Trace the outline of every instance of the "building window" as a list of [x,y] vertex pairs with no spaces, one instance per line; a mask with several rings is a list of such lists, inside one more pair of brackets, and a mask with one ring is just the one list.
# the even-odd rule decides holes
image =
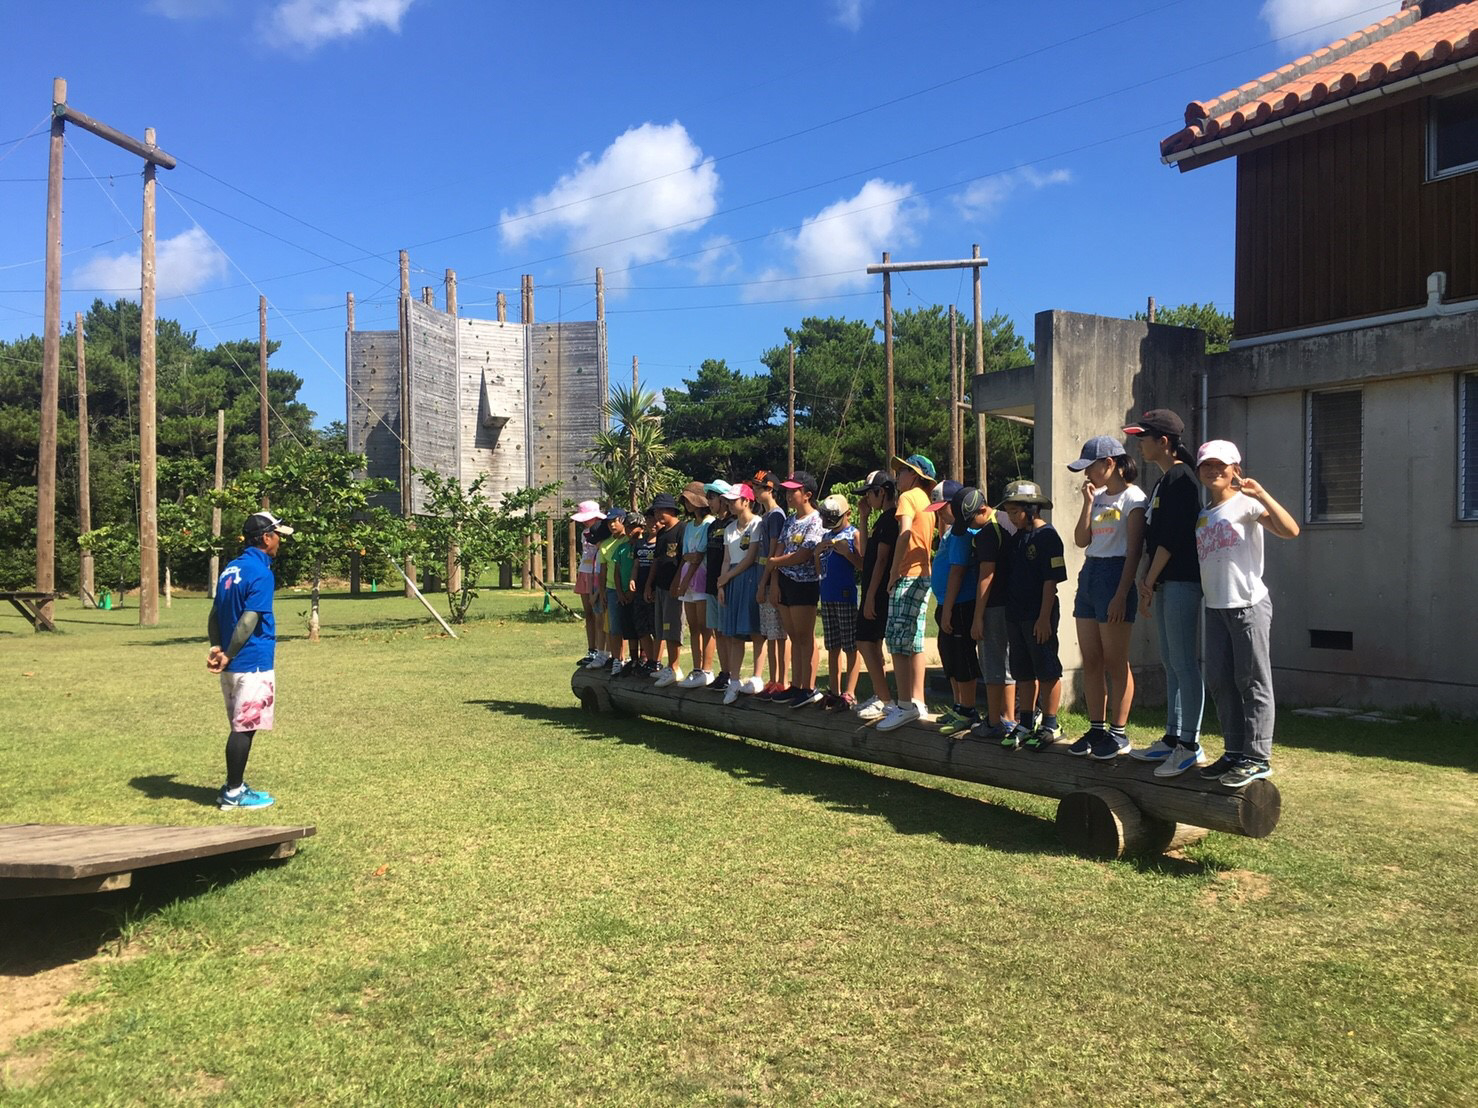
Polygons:
[[1362,511],[1363,456],[1363,393],[1359,390],[1309,393],[1308,411],[1307,496],[1307,520],[1311,522],[1359,522]]
[[1429,178],[1435,179],[1478,169],[1478,89],[1448,97],[1434,98],[1431,103],[1429,126]]
[[1461,393],[1459,407],[1459,478],[1460,518],[1467,520],[1478,520],[1478,373],[1468,373],[1461,378]]

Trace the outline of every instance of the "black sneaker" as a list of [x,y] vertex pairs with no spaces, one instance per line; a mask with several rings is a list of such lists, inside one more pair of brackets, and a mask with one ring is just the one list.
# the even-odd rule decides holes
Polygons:
[[727,690],[730,674],[726,671],[718,671],[715,675],[713,681],[708,687],[711,691],[723,693]]
[[1099,743],[1113,742],[1105,728],[1092,728],[1068,747],[1068,753],[1077,756],[1088,756]]
[[1256,780],[1268,777],[1273,773],[1270,764],[1249,759],[1242,759],[1219,778],[1221,784],[1234,789],[1243,787]]
[[1241,759],[1225,754],[1199,771],[1199,777],[1208,780],[1217,780],[1230,771]]

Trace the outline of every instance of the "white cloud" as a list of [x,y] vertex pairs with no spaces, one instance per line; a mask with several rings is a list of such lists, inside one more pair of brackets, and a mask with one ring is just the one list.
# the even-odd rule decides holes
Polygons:
[[707,283],[721,280],[737,273],[741,264],[740,252],[729,236],[720,235],[711,236],[703,241],[700,251],[687,260],[700,283]]
[[1291,37],[1283,45],[1302,50],[1316,49],[1336,41],[1350,33],[1396,13],[1400,7],[1398,0],[1390,0],[1387,10],[1369,11],[1372,0],[1265,0],[1260,13],[1275,38]]
[[[892,251],[916,241],[918,227],[928,212],[922,202],[914,198],[913,185],[871,179],[852,198],[835,202],[804,221],[799,231],[785,241],[792,258],[788,267],[771,269],[762,275],[767,281],[792,276],[804,278],[789,286],[800,295],[822,295],[865,288],[872,279],[865,272],[867,265],[877,263],[884,249]],[[762,295],[764,290],[753,290],[755,295]]]
[[[195,293],[226,274],[228,262],[226,256],[211,240],[202,228],[193,227],[176,236],[156,242],[156,293],[161,298]],[[138,296],[141,282],[141,253],[136,251],[120,255],[97,257],[80,266],[72,280],[72,286],[78,289],[101,290],[117,295]]]
[[[398,32],[404,15],[416,0],[282,0],[265,17],[263,30],[268,40],[278,45],[305,47],[310,50],[332,40],[357,35],[379,28]],[[169,0],[177,5],[181,0]]]
[[712,162],[705,159],[680,122],[663,125],[646,123],[620,134],[598,157],[583,153],[572,171],[562,176],[549,191],[500,216],[503,242],[513,248],[549,234],[562,235],[571,251],[579,251],[582,264],[602,265],[617,272],[632,264],[667,258],[675,237],[696,231],[716,212],[720,178]]
[[996,215],[1010,196],[1023,190],[1037,191],[1048,186],[1072,182],[1071,170],[1059,169],[1044,172],[1031,167],[1022,168],[998,174],[973,182],[956,199],[955,203],[962,217],[972,221],[983,221]]
[[855,32],[860,30],[862,22],[862,10],[866,0],[830,0],[833,21],[848,30]]

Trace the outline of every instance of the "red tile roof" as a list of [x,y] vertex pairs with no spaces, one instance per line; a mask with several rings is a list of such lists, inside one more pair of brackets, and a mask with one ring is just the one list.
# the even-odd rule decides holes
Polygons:
[[1422,17],[1420,4],[1407,0],[1402,11],[1247,84],[1207,101],[1192,102],[1185,110],[1186,127],[1161,142],[1161,154],[1166,160],[1184,158],[1210,142],[1279,120],[1288,121],[1319,106],[1331,104],[1478,55],[1478,0],[1458,4],[1447,10]]

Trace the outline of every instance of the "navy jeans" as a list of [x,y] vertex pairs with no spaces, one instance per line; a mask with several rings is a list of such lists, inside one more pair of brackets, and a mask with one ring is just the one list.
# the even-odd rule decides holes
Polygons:
[[1166,679],[1167,713],[1166,733],[1178,736],[1184,744],[1198,743],[1205,700],[1205,692],[1199,660],[1199,620],[1202,607],[1202,590],[1198,581],[1164,581],[1159,583],[1153,603],[1162,663]]

